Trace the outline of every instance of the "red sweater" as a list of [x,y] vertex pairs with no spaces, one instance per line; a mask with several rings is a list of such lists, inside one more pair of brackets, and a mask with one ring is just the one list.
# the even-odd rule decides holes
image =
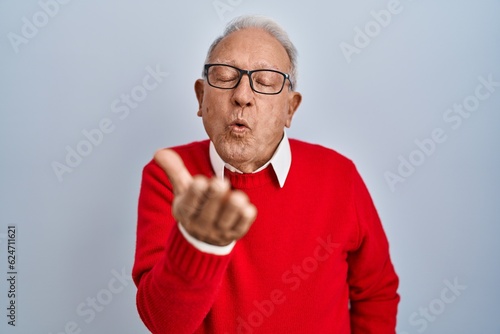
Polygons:
[[[224,171],[233,187],[244,191],[258,210],[257,218],[247,234],[239,240],[230,255],[220,256],[200,252],[185,240],[171,214],[172,188],[166,175],[153,160],[144,169],[138,209],[137,247],[133,275],[137,288],[137,307],[142,320],[153,333],[246,333],[379,333],[384,334],[395,333],[396,314],[399,297],[397,293],[398,281],[390,259],[387,240],[380,221],[367,189],[351,161],[329,149],[291,139],[292,164],[285,185],[281,189],[271,165],[256,174],[240,174]],[[180,155],[191,174],[214,176],[209,157],[209,140],[174,148]]]

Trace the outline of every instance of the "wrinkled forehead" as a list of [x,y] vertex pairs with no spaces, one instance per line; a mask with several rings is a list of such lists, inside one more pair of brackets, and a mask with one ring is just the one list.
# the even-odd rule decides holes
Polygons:
[[262,29],[256,28],[247,28],[232,33],[222,39],[214,49],[210,58],[210,63],[220,63],[232,65],[241,68],[250,70],[267,68],[274,69],[286,72],[290,70],[290,60],[284,47],[274,36]]

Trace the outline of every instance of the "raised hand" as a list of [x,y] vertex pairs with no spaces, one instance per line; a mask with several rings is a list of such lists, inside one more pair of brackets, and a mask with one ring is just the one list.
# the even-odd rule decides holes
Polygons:
[[173,187],[174,197],[172,208],[173,217],[179,222],[190,235],[199,240],[213,245],[224,246],[244,236],[248,231],[256,217],[257,211],[254,205],[250,203],[247,195],[239,190],[231,190],[229,181],[216,178],[209,178],[199,175],[193,177],[186,168],[180,156],[171,149],[162,149],[155,153],[154,160],[166,173]]

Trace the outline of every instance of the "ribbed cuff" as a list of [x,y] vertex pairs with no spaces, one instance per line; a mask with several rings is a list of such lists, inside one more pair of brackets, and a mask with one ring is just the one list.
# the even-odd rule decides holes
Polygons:
[[168,241],[167,250],[167,264],[171,270],[182,276],[186,280],[203,282],[213,280],[216,276],[221,274],[225,271],[230,259],[230,255],[220,256],[203,252],[197,249],[187,241],[185,237],[181,233],[177,225],[172,230]]
[[229,245],[223,246],[218,246],[206,243],[199,240],[190,235],[179,222],[178,227],[181,233],[192,246],[203,252],[215,255],[221,256],[230,254],[236,243],[236,241],[231,242]]

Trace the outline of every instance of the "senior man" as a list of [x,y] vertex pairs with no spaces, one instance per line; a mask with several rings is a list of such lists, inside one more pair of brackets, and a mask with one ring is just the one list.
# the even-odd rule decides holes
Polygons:
[[351,161],[330,149],[287,138],[284,129],[290,127],[293,116],[301,101],[301,95],[296,90],[296,50],[283,29],[270,19],[245,15],[233,20],[219,39],[215,39],[208,52],[202,78],[194,83],[199,107],[197,115],[201,117],[209,139],[159,151],[144,169],[138,211],[137,247],[133,275],[137,288],[137,307],[142,320],[153,333],[395,333],[398,279],[390,259],[388,243],[380,221],[367,189]]

